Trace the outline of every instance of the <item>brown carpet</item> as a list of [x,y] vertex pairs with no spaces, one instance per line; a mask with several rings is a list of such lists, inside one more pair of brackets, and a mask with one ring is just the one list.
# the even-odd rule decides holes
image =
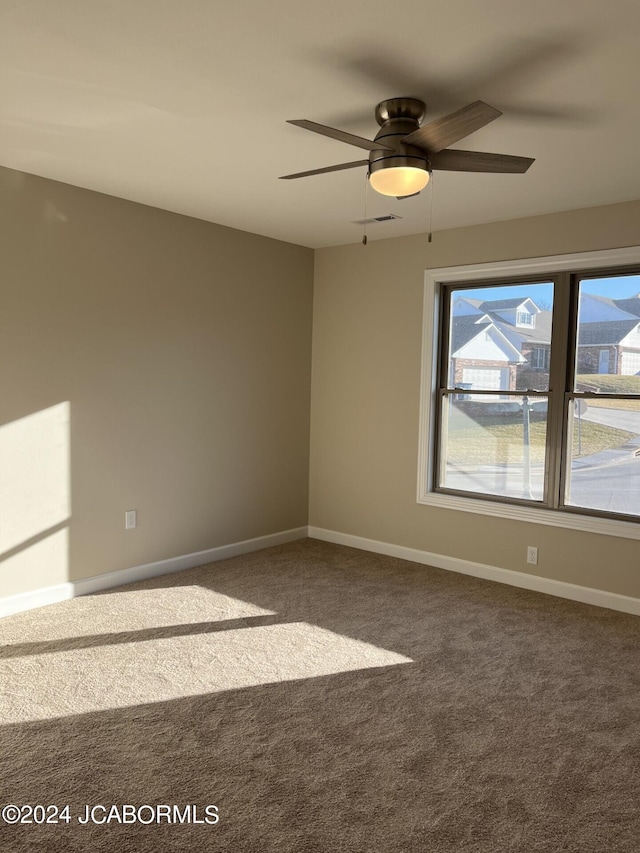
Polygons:
[[[0,803],[70,805],[70,823],[0,826],[0,850],[15,853],[38,851],[150,851],[239,851],[444,853],[510,851],[639,852],[640,844],[640,619],[313,540],[302,541],[6,618],[0,622],[0,762]],[[193,804],[200,820],[208,803],[219,807],[219,824],[169,824],[164,813],[153,824],[80,824],[85,805],[179,805]],[[142,821],[158,813],[142,809]]]

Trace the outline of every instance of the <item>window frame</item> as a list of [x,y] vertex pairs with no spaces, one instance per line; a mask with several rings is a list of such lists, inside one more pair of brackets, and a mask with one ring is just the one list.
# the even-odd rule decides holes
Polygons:
[[[640,246],[625,248],[460,266],[428,269],[425,274],[422,341],[422,363],[419,432],[417,502],[422,505],[499,517],[640,540],[640,522],[604,516],[572,507],[561,508],[536,505],[498,496],[480,497],[436,490],[432,487],[438,434],[437,411],[440,329],[442,310],[442,286],[454,284],[458,286],[470,283],[487,286],[497,282],[554,280],[556,289],[568,287],[572,273],[579,277],[596,274],[603,276],[617,274],[621,268],[640,265]],[[555,307],[561,310],[555,317],[572,333],[567,312],[576,310],[578,306],[567,306],[568,300],[561,300]],[[558,492],[563,467],[551,461],[550,469],[555,479],[551,488]],[[556,393],[564,397],[564,422],[569,395],[566,386],[555,381]],[[555,445],[550,450],[552,454],[560,453],[561,448]]]

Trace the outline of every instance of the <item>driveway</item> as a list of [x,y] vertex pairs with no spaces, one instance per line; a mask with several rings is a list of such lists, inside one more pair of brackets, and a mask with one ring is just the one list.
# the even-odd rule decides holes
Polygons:
[[588,404],[588,408],[581,417],[584,420],[633,433],[635,435],[640,435],[640,410],[635,412],[631,411],[616,409],[603,408]]

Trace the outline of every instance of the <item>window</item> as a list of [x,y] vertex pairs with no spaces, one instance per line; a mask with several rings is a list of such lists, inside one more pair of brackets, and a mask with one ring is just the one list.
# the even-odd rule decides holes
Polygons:
[[[640,324],[640,248],[435,271],[427,273],[418,502],[439,506],[640,538],[640,368]],[[510,314],[505,308],[527,302],[527,316],[536,318],[535,325],[523,326],[520,309]]]
[[549,347],[534,347],[531,356],[531,366],[536,369],[544,370],[548,371],[550,362],[550,351]]
[[516,317],[516,326],[534,326],[534,315],[526,311],[518,310]]

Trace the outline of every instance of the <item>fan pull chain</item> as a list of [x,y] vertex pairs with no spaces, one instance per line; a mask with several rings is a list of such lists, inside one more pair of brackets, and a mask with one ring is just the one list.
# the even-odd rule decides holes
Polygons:
[[432,225],[433,203],[433,173],[430,169],[429,173],[430,177],[430,202],[429,219],[429,223],[428,242],[431,243],[432,241]]
[[366,247],[367,243],[367,236],[366,232],[367,226],[367,202],[368,196],[369,174],[368,169],[365,175],[364,205],[363,237],[362,242]]

